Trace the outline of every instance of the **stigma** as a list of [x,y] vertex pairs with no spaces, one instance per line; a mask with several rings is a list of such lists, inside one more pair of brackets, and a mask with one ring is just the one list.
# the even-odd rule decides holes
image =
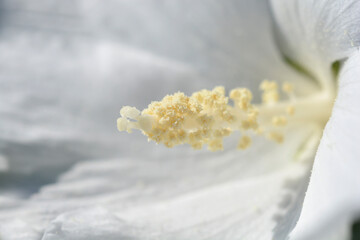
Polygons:
[[[281,88],[273,81],[264,80],[260,85],[260,89],[262,92],[262,102],[256,105],[252,103],[253,95],[249,89],[245,88],[237,88],[230,91],[228,96],[226,96],[224,87],[218,86],[211,90],[203,90],[193,93],[190,97],[181,92],[166,96],[160,101],[154,101],[145,109],[140,111],[134,107],[126,106],[120,110],[121,117],[117,119],[117,127],[119,131],[126,131],[130,134],[133,129],[139,130],[151,140],[170,148],[177,145],[186,144],[190,145],[193,149],[201,149],[205,146],[212,151],[223,150],[223,139],[235,132],[239,132],[240,136],[237,148],[242,150],[250,147],[252,141],[251,136],[261,136],[280,144],[285,140],[284,130],[296,111],[295,105],[296,99],[293,86],[289,83],[284,83]],[[286,96],[285,104],[279,104],[280,96]],[[271,109],[274,109],[273,114]]]

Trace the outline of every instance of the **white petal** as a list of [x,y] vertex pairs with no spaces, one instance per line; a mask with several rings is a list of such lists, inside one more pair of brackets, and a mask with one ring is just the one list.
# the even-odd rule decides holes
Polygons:
[[[192,81],[192,88],[202,81],[188,67],[136,50],[121,45],[108,42],[74,41],[67,51],[58,45],[57,40],[49,44],[44,44],[43,39],[39,41],[19,37],[11,42],[0,44],[2,54],[0,58],[1,65],[5,66],[2,71],[0,94],[0,116],[1,120],[0,129],[1,133],[0,150],[3,159],[7,159],[9,170],[15,172],[30,172],[50,168],[63,168],[77,160],[84,159],[113,156],[120,153],[130,153],[134,145],[124,145],[131,139],[138,139],[138,147],[144,147],[148,144],[145,137],[140,139],[124,134],[119,134],[116,128],[116,120],[122,105],[132,104],[140,108],[145,107],[156,95],[164,96],[170,91],[174,92],[181,88],[186,89],[188,85],[187,81]],[[26,64],[18,63],[18,59],[22,59]],[[138,152],[136,148],[131,152]]]
[[[360,179],[359,175],[360,163],[360,150],[359,146],[360,138],[360,113],[359,109],[360,95],[360,83],[359,79],[360,73],[360,55],[358,51],[346,62],[339,79],[339,90],[338,97],[335,103],[332,115],[326,127],[316,156],[308,191],[307,192],[302,212],[298,223],[292,235],[296,239],[321,239],[319,238],[309,238],[310,234],[326,234],[330,229],[337,235],[339,232],[348,233],[343,229],[348,230],[348,225],[354,218],[360,214]],[[347,239],[345,237],[337,239]]]
[[[148,145],[145,138],[136,138],[140,135],[120,135],[115,128],[118,112],[123,105],[133,105],[141,109],[151,101],[159,99],[168,94],[182,89],[188,94],[201,88],[211,88],[220,84],[227,88],[243,86],[258,88],[258,83],[266,78],[282,81],[296,81],[300,93],[309,93],[312,85],[284,64],[279,56],[271,34],[271,19],[266,1],[252,1],[210,2],[174,1],[170,3],[159,1],[108,1],[106,5],[101,1],[39,1],[32,3],[22,0],[16,1],[8,0],[2,2],[2,27],[0,64],[2,73],[0,80],[0,107],[1,129],[0,151],[8,161],[10,171],[32,172],[36,169],[63,169],[69,167],[75,160],[118,155],[150,155],[145,150]],[[134,50],[135,46],[143,49]],[[143,151],[138,151],[139,146]]]
[[325,85],[331,84],[332,78],[328,71],[330,66],[335,61],[347,57],[352,52],[356,50],[360,44],[360,30],[358,26],[360,25],[360,2],[356,0],[335,1],[329,0],[272,0],[271,2],[277,29],[279,33],[277,37],[279,41],[280,48],[284,51],[285,55],[308,69]]
[[[79,0],[75,2],[63,2],[41,0],[35,3],[29,3],[24,0],[13,1],[5,0],[1,7],[5,13],[3,21],[3,31],[8,34],[3,37],[12,42],[14,37],[20,37],[24,39],[42,41],[42,46],[46,47],[49,43],[55,43],[66,49],[75,39],[81,42],[90,39],[95,42],[107,41],[124,43],[147,50],[166,59],[172,59],[175,63],[179,61],[192,67],[208,80],[207,84],[201,84],[201,88],[217,85],[224,85],[230,89],[240,85],[251,86],[257,89],[259,83],[265,78],[281,81],[293,81],[304,80],[298,90],[303,93],[309,93],[314,84],[308,81],[284,64],[273,39],[272,19],[267,0],[254,1],[236,0],[221,2],[214,0],[203,2],[195,2],[190,0],[162,1],[152,0],[148,1],[136,0],[109,1],[105,4],[98,0]],[[16,51],[16,46],[11,48]]]
[[[0,206],[0,234],[5,238],[20,239],[14,230],[19,229],[29,236],[27,240],[37,239],[36,234],[43,236],[42,240],[65,239],[119,239],[127,237],[133,239],[283,239],[292,228],[297,218],[307,184],[308,174],[311,161],[303,161],[312,159],[316,144],[304,151],[304,143],[315,130],[310,126],[299,129],[298,126],[291,130],[284,145],[278,145],[264,141],[255,141],[253,148],[246,151],[229,151],[207,157],[197,157],[185,159],[154,159],[132,160],[120,159],[81,163],[61,177],[57,183],[45,187],[37,194],[24,201],[6,202]],[[298,160],[293,160],[296,152]]]
[[281,81],[295,81],[300,79],[304,80],[301,87],[306,88],[306,80],[296,74],[283,63],[273,39],[271,15],[269,9],[268,2],[264,0],[256,1],[239,0],[221,1],[214,0],[206,1],[178,0],[172,1],[160,1],[154,0],[146,1],[138,0],[108,1],[106,5],[100,0],[92,0],[90,5],[88,0],[84,0],[82,5],[84,9],[83,14],[96,30],[100,34],[112,37],[133,45],[188,64],[205,76],[212,85],[222,85],[233,88],[240,85],[251,86],[257,89],[260,82],[265,78]]

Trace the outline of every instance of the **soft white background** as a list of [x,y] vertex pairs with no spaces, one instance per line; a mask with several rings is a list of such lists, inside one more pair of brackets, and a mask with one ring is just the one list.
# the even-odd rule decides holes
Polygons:
[[[139,133],[129,134],[117,132],[115,123],[120,107],[129,104],[143,109],[150,101],[160,99],[166,94],[180,90],[188,94],[199,89],[223,85],[228,89],[245,85],[256,92],[259,82],[265,78],[293,82],[301,97],[318,91],[317,85],[288,66],[280,57],[284,53],[304,65],[326,86],[331,86],[333,79],[329,74],[332,61],[345,58],[355,51],[359,43],[359,18],[357,1],[273,1],[269,3],[265,1],[139,1],[66,1],[32,1],[6,0],[0,2],[0,174],[0,235],[2,239],[241,239],[284,239],[294,227],[300,213],[316,149],[309,139],[318,133],[313,125],[290,126],[285,145],[280,146],[263,140],[255,141],[253,148],[244,152],[233,150],[234,142],[229,139],[226,151],[219,153],[195,152],[186,146],[168,150],[149,142]],[[346,176],[351,176],[349,190],[359,179],[350,171],[358,168],[356,146],[348,144],[341,156],[349,152],[350,170],[333,174],[337,167],[315,160],[315,167],[303,213],[298,231],[300,238],[312,220],[322,222],[311,214],[325,198],[336,199],[336,204],[351,203],[360,197],[351,191],[341,194],[343,184],[336,185],[323,175],[332,175],[336,184]],[[357,101],[353,88],[345,86],[357,80],[344,80],[345,93],[336,106],[349,106]],[[344,212],[330,202],[315,216],[332,217]],[[344,74],[344,79],[351,79],[358,62],[356,55]],[[318,157],[324,159],[334,156],[334,164],[340,156],[324,150],[322,142]],[[331,131],[338,120],[348,128],[348,124],[334,115],[329,134],[339,134]],[[352,204],[345,213],[353,213],[359,206]],[[350,117],[353,126],[358,123],[357,117]],[[297,154],[305,143],[307,151]],[[330,189],[322,195],[317,189]],[[318,232],[319,227],[315,226],[312,232]],[[351,218],[346,214],[345,223]]]

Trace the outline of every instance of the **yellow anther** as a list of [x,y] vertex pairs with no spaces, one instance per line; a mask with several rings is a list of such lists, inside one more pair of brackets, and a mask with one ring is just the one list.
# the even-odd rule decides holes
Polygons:
[[272,131],[274,132],[270,132],[268,135],[268,137],[269,139],[274,141],[278,143],[282,143],[284,141],[284,137],[283,134],[282,134],[278,132]]
[[251,145],[251,138],[248,136],[242,136],[240,139],[240,140],[237,147],[239,148],[237,149],[241,149],[243,150],[247,148]]
[[263,91],[262,98],[263,103],[268,104],[272,104],[278,102],[279,98],[278,87],[277,83],[272,81],[265,80],[261,83],[260,88]]
[[202,126],[208,128],[212,127],[211,126],[214,122],[214,118],[210,116],[206,115],[202,115],[198,117],[197,122]]
[[251,128],[251,124],[248,120],[245,120],[241,121],[241,128],[245,130],[247,130]]
[[287,118],[284,116],[274,116],[272,119],[272,124],[275,126],[285,126],[287,123]]
[[198,150],[202,149],[203,144],[199,142],[200,143],[195,143],[191,145],[192,148],[196,150]]
[[189,135],[189,142],[192,144],[194,144],[201,141],[202,140],[202,136],[201,131],[197,130],[199,131],[190,132]]
[[257,120],[258,116],[259,113],[257,109],[252,108],[252,109],[249,110],[247,114],[247,121],[249,125],[249,129],[250,128],[254,130],[256,130],[258,128],[258,124]]
[[264,133],[264,129],[259,127],[259,128],[256,129],[255,132],[257,135],[262,135]]
[[295,114],[295,107],[293,106],[288,106],[286,109],[287,114],[291,116]]
[[236,106],[243,110],[247,110],[251,104],[250,103],[252,99],[252,95],[251,91],[245,88],[236,88],[238,89],[233,89],[230,93],[230,98],[234,101]]
[[232,133],[232,130],[229,128],[221,128],[223,129],[215,130],[214,133],[214,137],[219,138],[223,137],[228,136]]
[[250,108],[248,112],[247,116],[248,114],[248,119],[255,121],[257,119],[259,112],[257,109],[253,108],[251,108],[251,110]]
[[244,120],[242,121],[241,122],[241,127],[243,130],[247,130],[251,129],[256,130],[258,127],[258,123],[255,121],[248,120]]
[[267,80],[264,80],[260,85],[260,89],[264,91],[277,90],[278,88],[278,86],[276,82]]
[[206,114],[210,114],[212,113],[216,115],[217,117],[221,117],[224,120],[229,122],[233,120],[233,116],[229,113],[228,99],[225,95],[225,91],[223,87],[215,87],[212,91],[206,90],[202,90],[193,94],[190,98],[192,99],[192,102],[195,102],[201,106],[202,112]]
[[214,151],[223,150],[223,143],[222,139],[213,139],[215,140],[211,140],[208,145],[208,149],[211,151]]
[[288,94],[292,93],[294,89],[293,85],[291,83],[285,82],[282,84],[282,88],[283,92],[287,93]]
[[[259,109],[267,108],[267,114],[262,116],[258,109],[251,103],[253,96],[250,90],[243,88],[239,88],[233,89],[228,96],[235,102],[233,106],[228,103],[228,97],[226,97],[224,87],[216,87],[212,90],[202,90],[194,93],[190,96],[186,96],[184,93],[178,92],[172,95],[167,95],[160,101],[154,101],[145,109],[141,112],[133,107],[126,106],[122,108],[120,112],[121,116],[117,121],[117,126],[120,131],[125,131],[130,132],[134,129],[138,129],[151,140],[169,147],[171,147],[182,144],[188,144],[195,149],[201,149],[205,144],[212,151],[223,150],[223,138],[228,136],[234,131],[251,131],[258,135],[264,134],[270,139],[280,143],[283,141],[283,135],[278,132],[271,132],[271,125],[278,127],[286,125],[288,120],[285,116],[273,115],[269,115],[269,111],[279,99],[278,86],[275,82],[264,80],[260,87],[263,92],[263,100],[264,106]],[[245,149],[251,145],[251,137],[243,135],[238,144],[238,149]],[[295,109],[292,105],[283,111],[290,115],[294,114]],[[292,92],[292,87],[283,85],[283,91]]]

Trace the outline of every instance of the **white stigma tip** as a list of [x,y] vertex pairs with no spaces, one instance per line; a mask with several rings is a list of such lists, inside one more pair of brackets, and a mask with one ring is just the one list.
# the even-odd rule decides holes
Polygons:
[[140,113],[140,111],[134,107],[126,106],[124,106],[120,111],[120,115],[123,117],[135,120],[136,119],[139,117]]

